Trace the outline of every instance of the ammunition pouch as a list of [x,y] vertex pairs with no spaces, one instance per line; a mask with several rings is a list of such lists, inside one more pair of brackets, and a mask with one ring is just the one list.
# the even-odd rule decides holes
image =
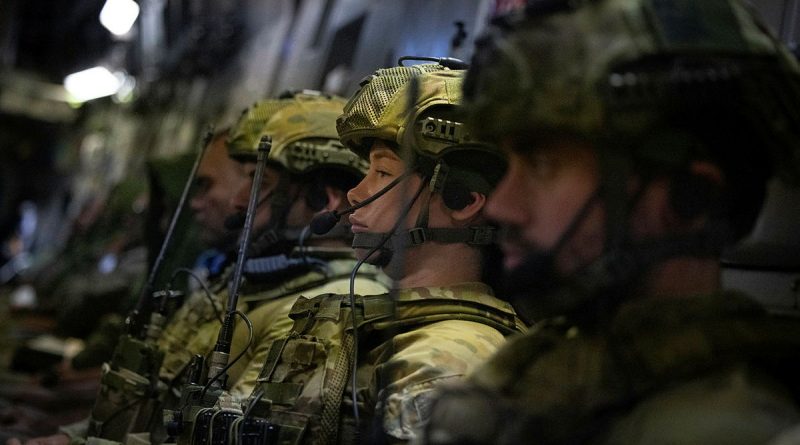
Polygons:
[[104,365],[100,389],[89,419],[88,437],[92,437],[121,442],[129,432],[149,431],[153,424],[153,413],[158,411],[156,407],[158,403],[157,397],[160,392],[160,384],[157,380],[158,370],[163,359],[163,353],[154,345],[124,334],[120,340],[110,363]]

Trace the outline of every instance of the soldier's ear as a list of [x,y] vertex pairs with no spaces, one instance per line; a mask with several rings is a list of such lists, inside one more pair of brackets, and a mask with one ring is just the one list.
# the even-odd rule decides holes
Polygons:
[[324,207],[324,210],[329,211],[340,210],[348,205],[348,202],[346,196],[346,192],[333,186],[327,185],[324,188],[324,193],[327,199],[327,202]]
[[716,214],[722,204],[721,200],[725,179],[722,170],[715,164],[705,161],[692,161],[686,170],[678,174],[672,175],[670,187],[670,203],[677,216],[686,221]]
[[480,193],[474,192],[469,192],[471,202],[466,203],[463,208],[451,210],[450,215],[451,218],[456,225],[463,226],[472,223],[481,217],[483,209],[486,204],[486,196]]

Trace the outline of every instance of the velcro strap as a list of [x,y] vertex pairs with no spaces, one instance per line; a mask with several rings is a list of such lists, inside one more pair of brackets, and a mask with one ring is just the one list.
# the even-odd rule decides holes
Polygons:
[[381,294],[377,295],[371,295],[362,297],[363,305],[364,321],[372,321],[378,319],[390,317],[395,314],[395,304],[393,298],[388,294]]
[[268,400],[273,404],[290,406],[294,404],[302,392],[303,384],[299,383],[284,382],[280,383],[268,382],[260,382],[259,387],[263,392],[262,398]]
[[[403,233],[393,235],[384,245],[384,249],[394,251],[400,248],[412,247],[430,241],[442,243],[464,243],[479,246],[491,244],[496,240],[496,228],[491,226],[477,226],[466,228],[415,228]],[[376,247],[383,241],[385,234],[377,233],[356,233],[351,247],[368,249]]]

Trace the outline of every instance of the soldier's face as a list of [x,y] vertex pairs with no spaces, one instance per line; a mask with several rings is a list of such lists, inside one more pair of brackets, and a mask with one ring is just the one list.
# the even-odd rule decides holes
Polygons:
[[[257,209],[253,221],[253,227],[255,231],[262,229],[266,226],[271,217],[271,197],[279,181],[280,173],[277,169],[267,165],[265,169],[257,202]],[[256,162],[244,162],[240,164],[242,173],[245,178],[231,202],[237,212],[244,214],[246,213],[250,197],[250,194],[256,168]]]
[[[567,228],[598,187],[600,174],[596,154],[588,145],[568,140],[551,142],[533,152],[520,153],[512,140],[506,140],[501,145],[510,153],[509,166],[506,174],[489,199],[486,208],[487,215],[511,229],[512,235],[502,245],[505,255],[505,268],[514,269],[531,251],[549,251],[554,248]],[[604,239],[604,213],[601,206],[594,205],[556,257],[556,267],[560,273],[567,274],[599,256],[602,250]]]
[[245,179],[237,163],[228,157],[225,146],[225,138],[219,137],[213,141],[208,148],[198,169],[194,187],[194,191],[190,203],[195,219],[201,230],[200,235],[203,241],[213,247],[221,247],[235,235],[225,228],[224,224],[225,218],[235,211],[231,201],[233,196]]
[[[368,232],[389,233],[398,220],[403,208],[420,186],[422,179],[417,175],[412,175],[375,201],[355,211],[349,217],[352,233]],[[375,194],[407,170],[406,164],[390,147],[380,140],[375,140],[370,152],[370,167],[366,175],[359,184],[348,192],[347,197],[350,204],[354,205]],[[418,199],[405,219],[405,223],[400,228],[408,228],[412,226],[420,204]],[[356,257],[363,258],[367,252],[356,248]]]

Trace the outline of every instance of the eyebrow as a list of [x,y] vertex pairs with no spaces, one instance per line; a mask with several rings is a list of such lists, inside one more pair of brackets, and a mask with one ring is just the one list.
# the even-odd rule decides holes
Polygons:
[[382,148],[377,150],[373,150],[370,154],[371,161],[383,159],[397,160],[397,158],[393,151],[386,149]]

